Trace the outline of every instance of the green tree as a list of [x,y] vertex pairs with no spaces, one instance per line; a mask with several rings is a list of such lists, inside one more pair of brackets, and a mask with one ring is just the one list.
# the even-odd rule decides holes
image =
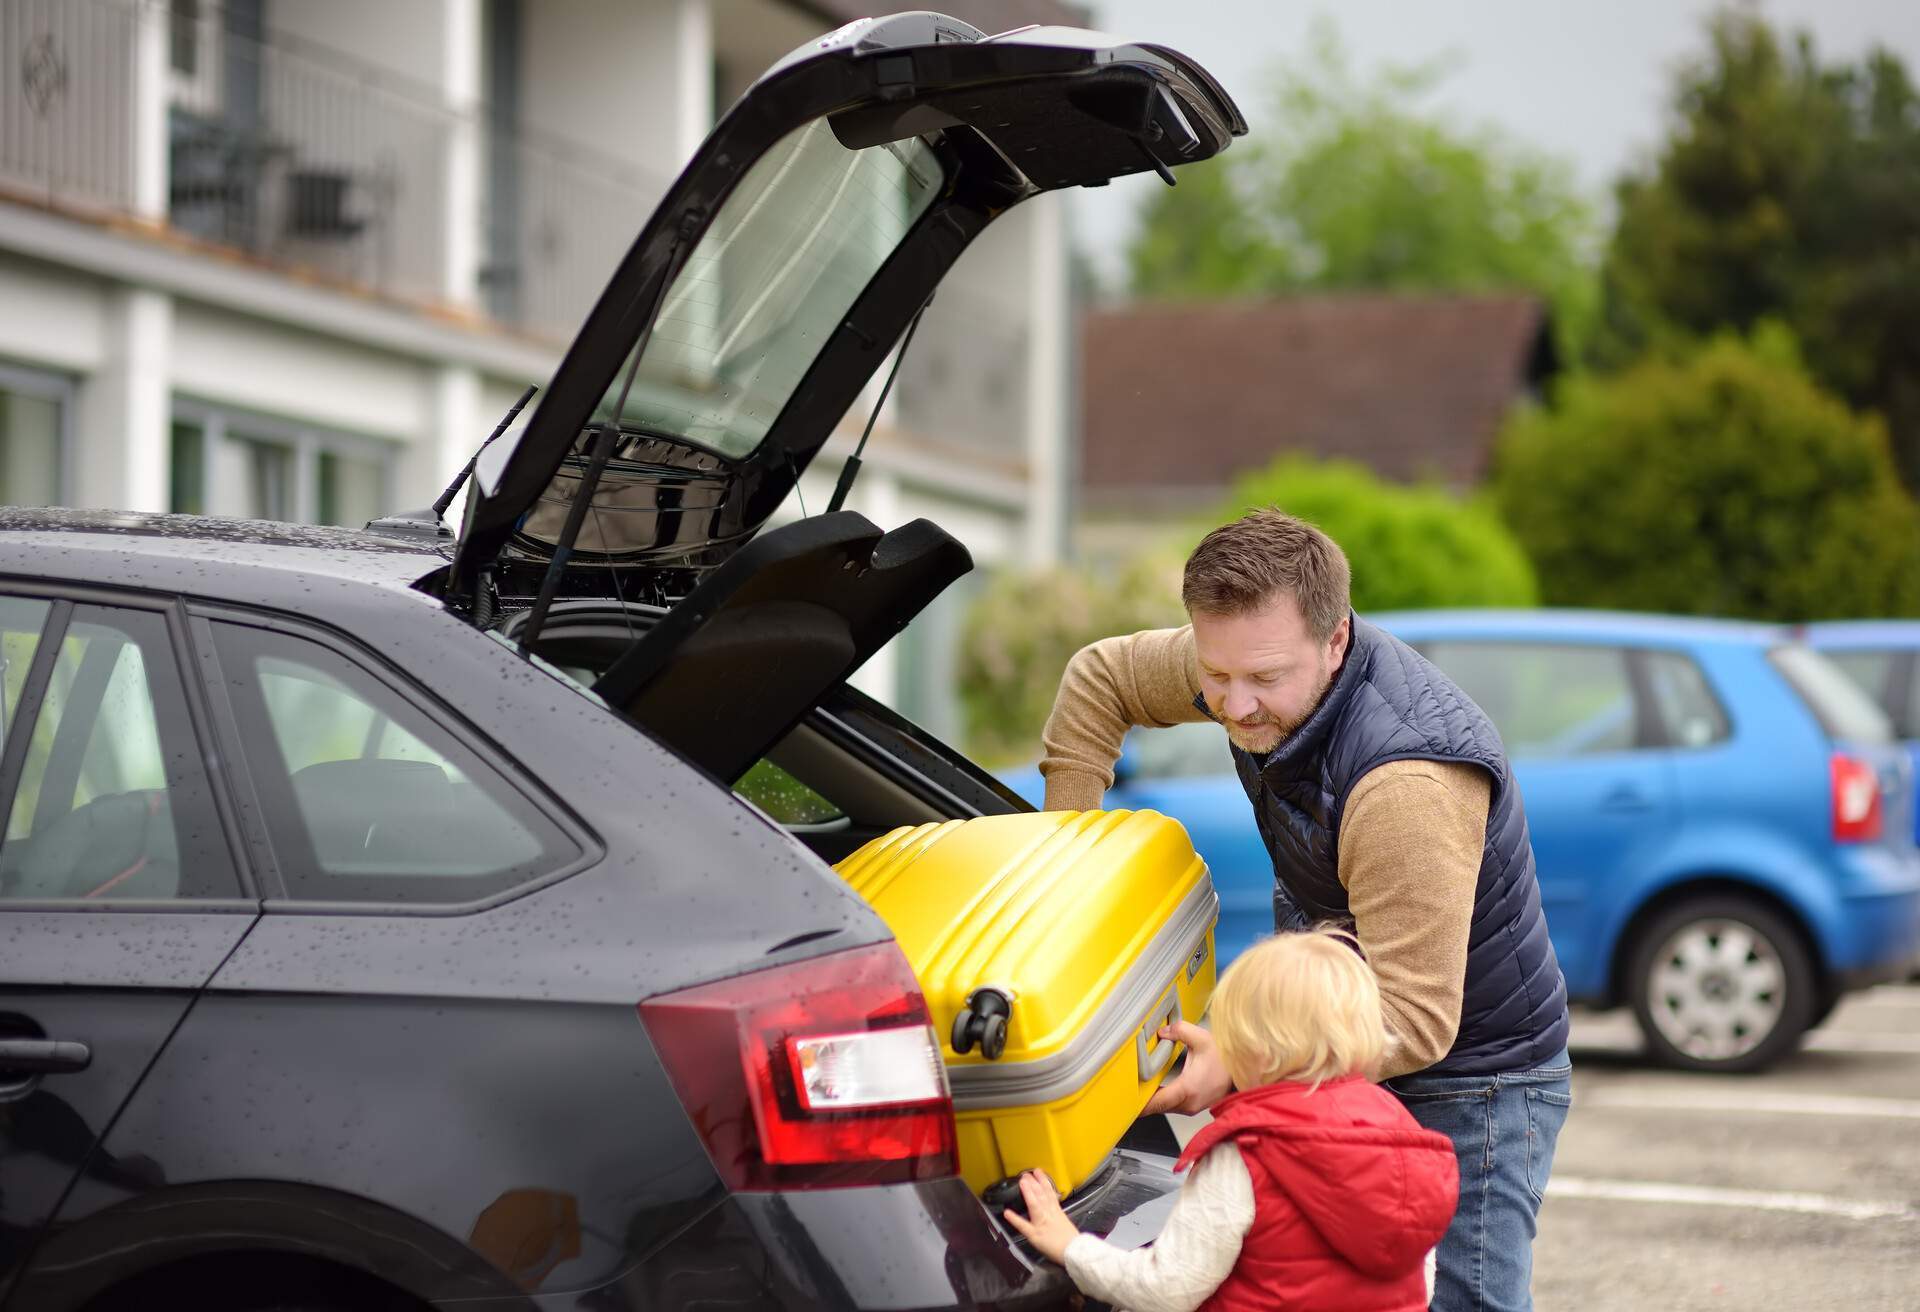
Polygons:
[[1598,304],[1589,251],[1595,240],[1593,216],[1566,164],[1487,129],[1462,129],[1421,104],[1443,77],[1438,65],[1390,68],[1372,80],[1357,77],[1331,29],[1322,26],[1304,60],[1279,66],[1270,128],[1210,162],[1181,171],[1179,185],[1150,199],[1129,258],[1134,293],[1146,297],[1210,297],[1320,289],[1443,291],[1532,290],[1552,304],[1566,345],[1578,346]]
[[1565,385],[1554,409],[1517,415],[1502,434],[1492,486],[1498,505],[1535,563],[1545,601],[1551,604],[1735,616],[1778,621],[1920,613],[1920,515],[1897,478],[1880,418],[1855,413],[1808,378],[1784,329],[1764,325],[1751,342],[1721,336],[1684,359],[1653,358],[1615,376],[1577,379]]
[[1878,409],[1889,421],[1895,456],[1909,487],[1920,487],[1920,99],[1902,62],[1880,49],[1856,65],[1823,65],[1805,34],[1788,43],[1750,10],[1729,10],[1710,20],[1707,53],[1678,74],[1669,139],[1651,170],[1625,179],[1618,188],[1619,218],[1603,267],[1603,307],[1591,355],[1601,367],[1624,367],[1649,351],[1679,352],[1726,327],[1745,332],[1766,319],[1781,319],[1797,333],[1813,376],[1853,404]]
[[1530,606],[1539,600],[1533,570],[1521,546],[1488,504],[1462,501],[1440,488],[1403,487],[1385,483],[1359,463],[1288,456],[1236,480],[1221,518],[1231,518],[1259,506],[1275,506],[1317,525],[1343,547],[1351,565],[1353,605],[1360,613],[1407,608],[1479,606]]

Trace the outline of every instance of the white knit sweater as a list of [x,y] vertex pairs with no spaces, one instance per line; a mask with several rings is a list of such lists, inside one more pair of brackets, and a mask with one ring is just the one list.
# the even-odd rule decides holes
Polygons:
[[1089,1234],[1075,1238],[1065,1252],[1065,1267],[1078,1289],[1127,1312],[1193,1312],[1222,1284],[1232,1269],[1256,1212],[1251,1178],[1237,1148],[1228,1140],[1214,1146],[1191,1169],[1154,1245],[1128,1252]]
[[[1157,1239],[1150,1247],[1126,1251],[1089,1234],[1076,1237],[1065,1251],[1065,1268],[1076,1286],[1083,1292],[1126,1312],[1194,1312],[1225,1280],[1235,1264],[1246,1235],[1256,1217],[1251,1175],[1231,1140],[1220,1142],[1193,1165]],[[1424,1265],[1428,1299],[1433,1297],[1436,1274],[1436,1251],[1428,1252]]]

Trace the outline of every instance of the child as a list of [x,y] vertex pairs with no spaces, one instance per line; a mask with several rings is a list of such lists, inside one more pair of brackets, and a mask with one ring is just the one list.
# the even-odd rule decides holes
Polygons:
[[1076,1230],[1044,1175],[1029,1171],[1020,1181],[1028,1217],[1007,1211],[1008,1220],[1046,1256],[1063,1265],[1081,1292],[1133,1312],[1291,1308],[1407,1312],[1429,1306],[1426,1258],[1448,1227],[1456,1204],[1458,1172],[1453,1145],[1446,1137],[1420,1127],[1393,1096],[1368,1080],[1387,1043],[1376,981],[1347,935],[1319,929],[1265,939],[1232,963],[1212,1004],[1212,1040],[1237,1089],[1212,1108],[1213,1119],[1189,1143],[1177,1169],[1195,1164],[1153,1247],[1127,1252]]

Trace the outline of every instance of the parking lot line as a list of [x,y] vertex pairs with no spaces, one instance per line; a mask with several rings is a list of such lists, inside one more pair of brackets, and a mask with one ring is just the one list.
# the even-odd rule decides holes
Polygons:
[[1601,1200],[1720,1207],[1838,1217],[1851,1220],[1920,1219],[1920,1212],[1905,1202],[1846,1199],[1816,1194],[1757,1191],[1668,1183],[1555,1176],[1549,1180],[1547,1196]]
[[1821,1030],[1806,1036],[1805,1045],[1810,1050],[1838,1052],[1920,1054],[1920,1034],[1884,1033],[1857,1031],[1827,1031]]
[[1920,1120],[1920,1100],[1739,1090],[1695,1089],[1637,1089],[1604,1087],[1582,1092],[1576,1106],[1640,1110],[1809,1115]]

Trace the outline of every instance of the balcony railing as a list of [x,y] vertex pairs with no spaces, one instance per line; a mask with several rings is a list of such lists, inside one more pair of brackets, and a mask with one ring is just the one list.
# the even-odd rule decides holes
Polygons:
[[[536,135],[483,112],[457,113],[425,88],[328,50],[246,28],[243,10],[201,4],[197,17],[141,0],[0,0],[0,190],[70,209],[138,212],[136,156],[145,114],[165,114],[164,216],[175,231],[279,267],[414,303],[476,310],[524,332],[561,341],[569,338],[663,188],[662,182],[581,144]],[[163,41],[165,93],[141,96],[142,41]]]
[[135,205],[134,89],[138,12],[130,7],[78,0],[0,0],[0,190],[39,200],[95,210],[126,211]]

